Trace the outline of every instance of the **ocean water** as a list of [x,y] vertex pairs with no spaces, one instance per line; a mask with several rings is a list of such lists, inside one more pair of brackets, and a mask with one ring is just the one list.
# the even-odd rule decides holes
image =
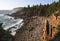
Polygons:
[[15,18],[4,14],[0,14],[0,23],[4,23],[3,24],[2,26],[4,30],[7,30],[12,32],[10,34],[14,36],[16,34],[16,30],[17,30],[21,28],[22,25],[23,27],[24,22],[23,24],[23,19],[18,18],[20,19],[15,19]]
[[0,10],[0,14],[11,14],[12,10]]

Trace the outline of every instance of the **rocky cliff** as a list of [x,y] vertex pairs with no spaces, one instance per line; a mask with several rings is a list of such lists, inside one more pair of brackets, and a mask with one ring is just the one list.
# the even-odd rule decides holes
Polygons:
[[35,15],[32,16],[28,14],[25,14],[21,11],[19,11],[11,15],[18,18],[23,18],[24,20],[24,26],[22,27],[18,30],[16,35],[15,36],[15,41],[49,41],[49,40],[53,41],[54,40],[55,41],[55,38],[57,39],[57,41],[59,40],[55,37],[58,35],[56,34],[60,31],[56,28],[58,28],[58,25],[60,25],[60,18],[59,13],[60,15],[59,11],[54,12],[51,16],[37,16],[39,15],[33,16]]
[[15,41],[50,41],[48,40],[53,39],[58,32],[58,30],[56,29],[58,25],[58,23],[59,23],[54,15],[51,16],[47,18],[47,17],[34,16],[29,19],[28,20],[28,21],[17,33],[15,37]]
[[58,28],[58,25],[60,25],[60,16],[58,16],[54,15],[58,13],[58,11],[55,12],[55,13],[48,17],[44,16],[30,16],[22,14],[21,14],[18,12],[13,14],[12,16],[20,18],[20,17],[24,19],[24,23],[25,23],[23,27],[17,31],[17,34],[15,36],[15,41],[47,41],[51,40],[52,41],[54,38],[54,41],[55,41],[55,37],[57,40],[57,41],[59,40],[56,38],[56,36],[59,31],[57,28]]

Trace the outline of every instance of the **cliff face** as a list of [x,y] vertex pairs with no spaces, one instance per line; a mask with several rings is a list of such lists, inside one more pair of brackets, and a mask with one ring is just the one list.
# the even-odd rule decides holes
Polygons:
[[[48,17],[43,17],[35,16],[31,17],[31,18],[19,31],[19,33],[18,31],[16,35],[15,38],[16,36],[15,41],[49,41],[49,40],[54,38],[54,37],[58,31],[56,28],[58,24],[57,23],[56,17],[53,15],[51,17],[47,18]],[[50,22],[51,22],[51,23],[50,24]]]
[[36,16],[32,17],[32,18],[25,26],[21,28],[22,32],[21,30],[17,35],[16,33],[16,37],[15,41],[42,41],[43,30],[45,19],[43,17],[39,17]]
[[56,36],[55,35],[58,31],[57,30],[58,22],[56,16],[54,16],[54,13],[51,17],[51,19],[52,25],[51,23],[52,27],[52,30],[53,34],[52,32],[52,37]]
[[[15,36],[15,41],[48,41],[55,38],[56,34],[59,32],[57,28],[58,26],[59,24],[60,26],[60,16],[55,16],[54,14],[57,13],[58,13],[58,11],[53,14],[50,16],[48,17],[40,16],[36,15],[38,16],[32,16],[28,14],[29,15],[27,15],[23,13],[18,11],[19,12],[14,13],[12,16],[20,18],[20,17],[23,18],[25,23],[23,27],[19,30],[18,31],[16,35]],[[21,13],[21,14],[20,15],[20,13]],[[54,39],[54,41],[55,41],[55,40]]]

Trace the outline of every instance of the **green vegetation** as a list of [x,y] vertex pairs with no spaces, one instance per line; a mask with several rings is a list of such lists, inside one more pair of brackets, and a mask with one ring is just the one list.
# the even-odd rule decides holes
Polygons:
[[53,2],[52,4],[42,5],[43,4],[37,5],[30,7],[30,5],[27,6],[29,7],[24,7],[22,11],[23,11],[25,15],[30,16],[36,15],[41,16],[47,16],[52,15],[55,11],[60,10],[60,1],[58,2]]

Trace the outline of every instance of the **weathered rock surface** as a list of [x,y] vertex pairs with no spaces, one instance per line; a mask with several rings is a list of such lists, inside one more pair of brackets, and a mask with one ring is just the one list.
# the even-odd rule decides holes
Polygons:
[[[17,35],[16,33],[16,37],[15,41],[42,41],[43,30],[44,26],[45,19],[42,17],[34,17],[36,18],[32,18],[29,22],[30,23],[28,23],[23,27],[21,28],[22,32],[20,31]],[[18,38],[17,39],[17,37],[18,37]]]

